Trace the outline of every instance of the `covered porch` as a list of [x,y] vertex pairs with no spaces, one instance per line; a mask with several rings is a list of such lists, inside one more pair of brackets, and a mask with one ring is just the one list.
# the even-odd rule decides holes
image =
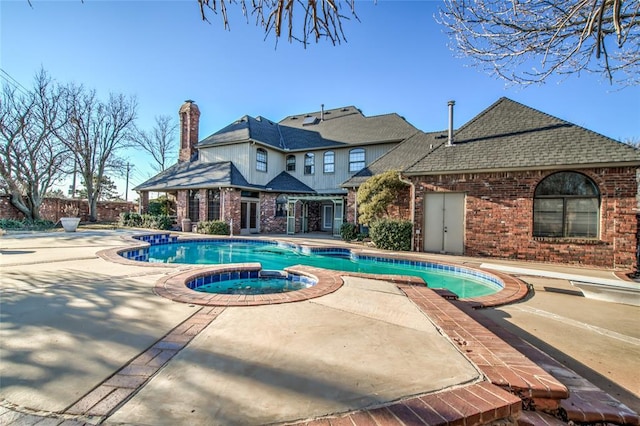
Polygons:
[[[300,232],[304,233],[309,232],[309,206],[313,203],[319,204],[320,212],[320,228],[329,232],[334,236],[339,236],[341,227],[344,219],[344,205],[345,201],[344,196],[332,195],[300,195],[298,196],[289,196],[287,200],[288,205],[287,212],[287,223],[286,232],[290,235]],[[297,224],[297,218],[301,220]]]

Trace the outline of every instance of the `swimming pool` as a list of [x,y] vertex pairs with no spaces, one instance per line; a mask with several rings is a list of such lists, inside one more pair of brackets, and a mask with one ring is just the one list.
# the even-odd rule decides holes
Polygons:
[[278,242],[259,240],[235,239],[205,240],[154,240],[142,239],[152,244],[147,248],[120,253],[126,258],[154,262],[189,264],[223,264],[259,262],[265,270],[282,270],[293,265],[304,265],[340,271],[379,274],[406,275],[421,277],[432,288],[447,288],[462,298],[471,298],[492,294],[502,289],[502,282],[494,276],[464,267],[420,261],[414,261],[357,254],[346,248],[313,248]]

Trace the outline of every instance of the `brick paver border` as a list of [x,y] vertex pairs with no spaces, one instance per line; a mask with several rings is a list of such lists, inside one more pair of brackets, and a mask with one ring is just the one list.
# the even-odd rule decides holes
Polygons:
[[209,325],[225,309],[221,307],[203,307],[115,373],[65,410],[64,414],[92,418],[105,419],[132,397],[165,365],[197,335]]

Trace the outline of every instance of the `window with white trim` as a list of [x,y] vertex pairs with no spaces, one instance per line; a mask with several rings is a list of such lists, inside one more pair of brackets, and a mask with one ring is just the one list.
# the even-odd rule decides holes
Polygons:
[[258,148],[256,152],[256,170],[264,172],[268,171],[267,170],[267,155],[268,155],[266,150],[262,148]]
[[286,171],[290,172],[294,172],[296,168],[296,159],[295,155],[288,155],[286,158]]
[[365,167],[365,150],[361,148],[356,148],[349,151],[349,172],[357,172],[361,170]]
[[334,151],[328,151],[324,153],[323,170],[324,173],[334,173],[335,171],[335,155]]

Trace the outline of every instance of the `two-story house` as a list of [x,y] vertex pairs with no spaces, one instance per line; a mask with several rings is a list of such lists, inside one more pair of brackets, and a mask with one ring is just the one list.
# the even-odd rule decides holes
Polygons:
[[266,233],[286,233],[322,231],[338,234],[343,220],[347,190],[341,187],[343,183],[401,142],[419,131],[403,118],[396,114],[367,117],[357,108],[350,106],[289,116],[278,122],[262,117],[245,116],[200,141],[198,137],[200,110],[193,101],[187,101],[180,107],[180,147],[178,163],[135,188],[140,193],[142,208],[146,212],[150,192],[164,192],[175,198],[178,221],[188,217],[193,223],[206,220],[222,220],[230,224],[233,234]]

